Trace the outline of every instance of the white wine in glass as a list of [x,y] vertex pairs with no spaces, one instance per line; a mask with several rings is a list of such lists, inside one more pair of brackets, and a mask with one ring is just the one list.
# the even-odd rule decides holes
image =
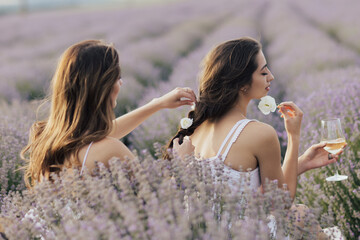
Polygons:
[[[321,141],[323,141],[327,142],[326,146],[323,148],[327,151],[332,154],[335,154],[339,152],[346,144],[345,138],[341,127],[341,123],[339,118],[335,118],[333,119],[329,119],[321,120]],[[334,176],[327,177],[326,180],[329,181],[340,181],[345,180],[349,177],[345,175],[339,175],[337,169],[336,172]]]

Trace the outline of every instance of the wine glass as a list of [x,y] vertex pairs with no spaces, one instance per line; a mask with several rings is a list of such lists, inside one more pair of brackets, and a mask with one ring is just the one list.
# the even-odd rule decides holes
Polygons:
[[[326,146],[324,148],[328,153],[334,154],[338,153],[346,144],[345,138],[341,127],[341,123],[339,118],[332,118],[334,119],[329,119],[321,120],[321,141],[323,141],[327,142]],[[338,174],[338,170],[336,168],[336,172],[334,176],[327,177],[326,180],[329,181],[340,181],[345,180],[349,177],[345,175],[340,175]]]

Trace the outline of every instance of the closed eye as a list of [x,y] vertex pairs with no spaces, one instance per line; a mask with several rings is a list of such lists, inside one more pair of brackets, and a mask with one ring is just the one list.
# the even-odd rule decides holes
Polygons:
[[260,75],[264,75],[265,76],[269,74],[267,73],[263,73]]

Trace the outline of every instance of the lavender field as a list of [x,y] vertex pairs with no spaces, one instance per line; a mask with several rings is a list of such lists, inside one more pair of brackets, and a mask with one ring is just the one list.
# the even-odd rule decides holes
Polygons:
[[[329,117],[340,117],[348,145],[336,166],[341,173],[349,176],[348,180],[340,182],[325,182],[326,176],[333,175],[335,166],[312,170],[300,176],[298,190],[295,202],[307,205],[310,209],[307,215],[310,230],[314,219],[319,221],[323,228],[338,226],[347,239],[360,239],[360,18],[358,13],[360,0],[332,0],[272,1],[230,0],[218,1],[199,0],[195,1],[175,1],[125,8],[72,9],[0,16],[0,223],[5,226],[5,233],[9,239],[227,239],[271,239],[266,216],[270,212],[281,219],[286,217],[280,203],[291,204],[286,194],[275,188],[264,196],[246,189],[246,183],[242,194],[227,188],[226,177],[214,185],[207,166],[190,159],[186,162],[176,161],[167,162],[159,158],[159,148],[175,133],[181,119],[191,108],[185,107],[175,110],[164,110],[154,115],[123,140],[140,155],[133,165],[136,182],[130,182],[125,164],[113,161],[109,170],[100,168],[96,176],[83,179],[78,177],[56,182],[57,189],[45,182],[31,191],[25,190],[19,152],[26,145],[30,125],[46,113],[46,107],[36,115],[36,109],[48,92],[49,84],[60,54],[70,45],[83,39],[100,39],[113,43],[119,51],[123,83],[117,103],[116,115],[120,115],[178,86],[187,86],[197,91],[197,77],[201,60],[213,46],[223,41],[244,36],[250,36],[260,40],[270,68],[275,77],[270,93],[277,101],[294,101],[304,112],[301,136],[301,153],[313,144],[320,141],[320,120]],[[278,114],[264,116],[257,108],[257,102],[252,102],[247,116],[271,124],[277,130],[284,154],[286,147],[286,135],[282,120]],[[279,220],[276,239],[283,239],[285,235],[301,236]],[[238,205],[244,198],[248,204],[248,209]],[[313,239],[310,231],[303,239]]]

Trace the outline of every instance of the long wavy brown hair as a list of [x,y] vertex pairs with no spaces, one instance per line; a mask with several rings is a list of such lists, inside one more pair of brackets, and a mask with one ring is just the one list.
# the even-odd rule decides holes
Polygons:
[[198,98],[195,109],[188,113],[188,118],[193,118],[193,124],[187,129],[183,129],[179,127],[178,131],[174,137],[170,140],[166,147],[166,151],[162,152],[165,159],[171,159],[168,149],[173,149],[173,140],[179,137],[179,143],[182,143],[184,137],[192,135],[196,128],[202,124],[206,120],[213,122],[220,119],[223,116],[235,105],[239,98],[240,89],[246,86],[251,87],[252,79],[252,75],[256,70],[258,66],[256,58],[261,49],[261,44],[255,39],[247,37],[237,39],[228,41],[217,46],[208,53],[202,62],[202,72],[199,79],[200,84]]
[[86,40],[71,46],[63,53],[58,64],[57,69],[52,79],[52,87],[50,96],[51,102],[50,114],[46,120],[38,121],[31,126],[28,145],[21,151],[21,156],[26,162],[24,179],[27,186],[32,187],[44,177],[49,178],[52,171],[56,173],[60,171],[65,167],[71,168],[81,166],[78,155],[80,149],[93,141],[95,142],[102,139],[110,133],[112,126],[112,121],[115,117],[110,96],[114,85],[121,75],[118,53],[113,46],[97,40]]

